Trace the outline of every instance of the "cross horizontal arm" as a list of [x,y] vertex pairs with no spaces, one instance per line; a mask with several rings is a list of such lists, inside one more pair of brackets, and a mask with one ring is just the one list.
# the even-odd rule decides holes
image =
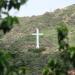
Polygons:
[[[45,35],[43,33],[39,33],[41,34],[37,34],[40,35]],[[38,35],[35,33],[31,34],[34,35]]]

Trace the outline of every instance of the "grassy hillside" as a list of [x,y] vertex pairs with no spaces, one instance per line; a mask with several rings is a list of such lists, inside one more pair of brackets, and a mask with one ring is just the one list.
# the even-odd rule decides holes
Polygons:
[[[58,9],[53,12],[46,12],[46,13],[42,15],[29,17],[25,17],[19,18],[20,24],[15,26],[14,27],[10,32],[3,36],[0,42],[0,47],[6,49],[7,49],[12,53],[18,54],[17,55],[15,59],[17,61],[16,63],[20,60],[24,60],[25,64],[29,67],[30,67],[31,71],[30,72],[29,71],[30,75],[36,75],[41,74],[41,72],[42,68],[46,65],[47,61],[51,56],[50,54],[57,51],[58,46],[57,39],[57,33],[56,26],[57,28],[57,23],[63,20],[64,21],[68,24],[67,27],[68,25],[69,32],[69,36],[70,44],[71,46],[75,46],[75,5],[71,5],[71,6],[66,7],[63,9]],[[37,53],[32,51],[28,51],[28,49],[33,48],[35,48],[35,38],[36,40],[35,36],[34,36],[31,34],[35,32],[35,28],[37,28],[37,26],[40,30],[40,32],[44,33],[44,35],[40,37],[40,47],[43,47],[47,50]]]

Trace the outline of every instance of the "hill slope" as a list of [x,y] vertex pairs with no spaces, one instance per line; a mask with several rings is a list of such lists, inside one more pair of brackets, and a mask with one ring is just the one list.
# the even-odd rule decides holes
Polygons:
[[[36,75],[38,75],[42,71],[39,71],[43,68],[42,67],[46,65],[47,61],[48,60],[50,56],[48,55],[52,52],[55,52],[56,51],[58,47],[57,38],[57,33],[56,29],[57,25],[56,24],[61,21],[63,20],[64,21],[68,24],[69,34],[70,45],[75,46],[75,5],[70,5],[72,6],[69,6],[63,9],[58,9],[53,12],[46,12],[45,14],[38,16],[27,17],[19,18],[20,24],[15,26],[14,27],[10,32],[3,36],[3,37],[0,42],[0,47],[6,49],[7,49],[11,52],[18,54],[17,56],[15,59],[16,61],[20,59],[24,60],[26,65],[30,67],[33,70],[32,75],[35,75],[36,72]],[[44,35],[40,37],[40,47],[45,47],[46,49],[46,51],[44,51],[41,53],[34,53],[33,51],[29,52],[28,49],[33,48],[35,48],[35,38],[36,40],[35,36],[31,36],[33,35],[31,34],[35,32],[35,28],[39,28],[40,30],[40,32],[44,33]],[[17,58],[18,57],[19,55],[19,58]]]

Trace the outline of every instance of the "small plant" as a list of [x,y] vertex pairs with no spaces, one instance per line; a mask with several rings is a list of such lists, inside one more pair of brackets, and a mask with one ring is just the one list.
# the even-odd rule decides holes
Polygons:
[[46,49],[42,47],[40,48],[32,48],[27,51],[30,51],[36,53],[41,53],[41,52],[46,50]]
[[6,74],[7,75],[14,75],[15,72],[15,75],[25,75],[26,73],[26,67],[22,65],[19,66],[18,64],[18,66],[14,65],[10,65],[12,66],[9,66],[7,71]]
[[11,54],[7,52],[3,51],[5,50],[0,49],[0,75],[4,75],[5,73],[5,69],[8,69],[9,63],[10,58],[11,60]]
[[51,69],[47,67],[43,69],[43,75],[53,75],[53,73]]
[[71,63],[73,66],[74,69],[75,67],[75,47],[70,47],[68,51],[69,55],[69,59]]

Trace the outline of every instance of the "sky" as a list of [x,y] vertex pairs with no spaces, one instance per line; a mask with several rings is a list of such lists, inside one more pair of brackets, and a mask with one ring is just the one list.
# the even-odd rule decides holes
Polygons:
[[63,8],[70,5],[75,4],[75,0],[28,0],[28,2],[26,4],[22,5],[19,11],[17,10],[12,9],[10,12],[10,15],[15,16],[23,17],[28,16],[41,15],[45,13],[46,12],[51,12],[58,8]]

